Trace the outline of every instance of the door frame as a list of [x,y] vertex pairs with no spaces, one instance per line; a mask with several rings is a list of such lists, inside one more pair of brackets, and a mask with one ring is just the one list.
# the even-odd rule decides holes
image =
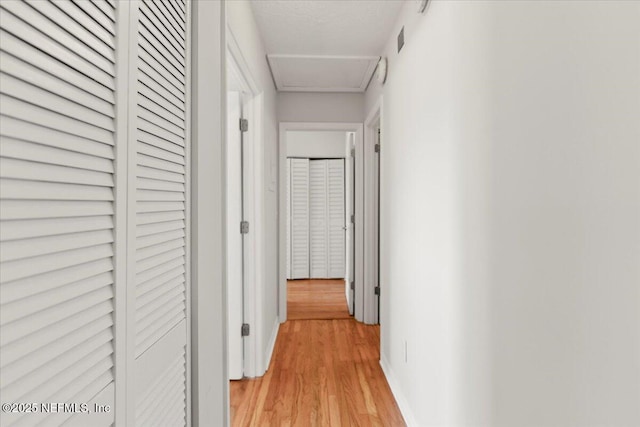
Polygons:
[[[377,130],[380,129],[381,139],[384,135],[383,126],[383,100],[382,95],[372,107],[364,123],[364,246],[366,250],[364,256],[364,323],[369,324],[379,323],[378,303],[384,300],[381,296],[386,294],[387,290],[381,289],[380,296],[375,295],[375,285],[376,269],[379,269],[380,276],[378,279],[381,283],[383,275],[382,271],[384,267],[382,263],[378,264],[375,259],[375,247],[378,246],[379,260],[384,260],[382,250],[382,235],[378,236],[376,229],[375,210],[379,208],[378,222],[383,217],[384,204],[381,199],[382,190],[378,199],[379,207],[375,205],[374,191],[376,187],[374,182],[376,177],[375,170],[377,166],[376,161],[375,145],[377,141]],[[382,148],[379,154],[379,169],[380,183],[382,183],[383,170],[382,153]]]
[[255,377],[263,375],[266,370],[265,357],[259,349],[264,348],[263,339],[262,309],[263,293],[263,275],[256,272],[262,271],[264,253],[263,252],[263,187],[260,180],[263,175],[263,155],[262,142],[264,138],[263,123],[264,105],[262,88],[257,83],[234,35],[231,29],[227,24],[226,41],[226,60],[229,71],[234,73],[236,80],[240,82],[243,90],[242,105],[242,116],[249,121],[249,128],[243,135],[243,211],[244,221],[249,221],[250,229],[243,239],[243,323],[249,324],[251,329],[250,334],[244,338],[244,350],[243,373],[245,377]]
[[354,262],[355,268],[355,287],[354,298],[355,304],[354,317],[359,321],[364,321],[363,289],[364,277],[364,266],[363,262],[364,248],[364,241],[363,234],[364,230],[363,199],[364,194],[363,179],[363,123],[332,123],[324,122],[320,123],[304,122],[279,122],[279,213],[278,224],[279,243],[278,274],[279,279],[278,294],[278,312],[279,322],[284,323],[287,319],[287,287],[286,254],[287,249],[286,234],[287,219],[286,198],[286,135],[288,131],[342,131],[355,133],[355,174],[356,178],[355,187],[355,231],[356,237],[355,241],[356,253]]

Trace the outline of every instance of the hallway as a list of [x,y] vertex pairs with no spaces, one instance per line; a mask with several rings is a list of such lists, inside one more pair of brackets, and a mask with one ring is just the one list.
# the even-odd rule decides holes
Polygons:
[[288,319],[293,320],[313,320],[348,319],[352,317],[349,314],[345,296],[345,289],[344,280],[340,279],[330,279],[318,280],[311,279],[307,280],[290,280],[286,283],[288,287],[287,300]]
[[[335,280],[327,281],[310,281],[289,281],[289,294],[290,320],[281,325],[270,367],[263,377],[230,382],[232,426],[347,426],[351,425],[368,426],[378,425],[389,426],[404,426],[404,422],[379,363],[380,325],[365,325],[349,318],[344,299],[344,282]],[[314,320],[291,320],[303,316],[305,312],[312,315],[325,315],[333,313],[341,317],[345,312],[347,318]],[[329,293],[325,292],[328,285]]]

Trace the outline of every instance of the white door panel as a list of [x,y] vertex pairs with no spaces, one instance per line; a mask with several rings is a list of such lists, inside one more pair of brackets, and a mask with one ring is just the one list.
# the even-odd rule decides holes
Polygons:
[[290,174],[291,186],[291,279],[309,278],[309,267],[309,159],[291,159],[291,174]]
[[131,403],[135,405],[135,425],[160,425],[169,422],[176,426],[185,425],[187,416],[186,400],[187,386],[187,260],[187,221],[188,141],[186,137],[188,79],[184,1],[180,0],[174,3],[179,6],[171,15],[161,2],[136,2],[138,22],[134,32],[137,36],[137,82],[135,127],[136,131],[135,160],[136,170],[146,169],[148,173],[129,178],[134,181],[134,190],[129,198],[136,201],[129,208],[135,210],[136,234],[135,283],[136,287],[134,369],[135,390],[131,390]]
[[310,277],[315,278],[327,278],[329,265],[328,218],[327,193],[328,189],[327,174],[327,164],[326,160],[310,160],[309,184],[310,248]]
[[327,209],[328,221],[327,225],[328,247],[328,266],[327,277],[334,278],[341,278],[345,277],[346,270],[345,235],[346,231],[345,222],[345,189],[344,160],[340,159],[327,160]]
[[241,148],[242,136],[239,127],[239,122],[241,118],[241,94],[237,92],[229,92],[227,98],[227,170],[226,174],[227,180],[227,237],[226,241],[227,257],[228,347],[229,379],[241,379],[243,375],[243,345],[241,331],[243,320],[243,264],[242,260],[243,252],[242,234],[240,232],[240,224],[242,220],[242,152]]

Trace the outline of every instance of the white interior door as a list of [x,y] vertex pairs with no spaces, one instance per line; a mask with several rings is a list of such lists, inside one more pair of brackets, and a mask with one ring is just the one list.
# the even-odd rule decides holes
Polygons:
[[346,265],[345,290],[348,307],[350,314],[354,315],[354,290],[351,286],[355,287],[355,225],[351,219],[354,218],[355,210],[355,157],[351,155],[355,153],[354,142],[355,134],[349,133],[347,139],[346,155],[345,164],[345,191],[346,195],[345,199],[346,203],[345,222],[347,226],[346,237]]
[[291,279],[297,279],[308,278],[310,273],[309,266],[309,159],[291,159],[291,171],[290,175],[291,195]]
[[129,192],[130,202],[129,206],[135,219],[135,309],[135,327],[132,351],[132,367],[133,389],[127,391],[127,401],[135,406],[135,425],[186,425],[187,409],[188,289],[186,279],[188,264],[186,259],[188,230],[186,226],[188,194],[188,141],[186,136],[188,79],[187,60],[187,5],[184,0],[169,2],[140,1],[132,4],[137,10],[137,25],[132,34],[138,39],[134,50],[137,68],[135,86],[131,88],[135,103],[136,119],[131,122],[135,130],[136,140],[132,147],[135,151],[129,162],[135,164],[136,174],[129,179],[134,185]]
[[346,237],[345,210],[345,171],[343,159],[326,160],[326,174],[327,178],[326,191],[327,221],[327,277],[332,278],[344,278],[346,271]]
[[291,256],[291,189],[291,159],[286,159],[286,205],[287,209],[286,216],[287,214],[286,223],[286,275],[287,279],[292,279]]
[[373,217],[374,225],[373,230],[374,234],[373,239],[374,248],[373,267],[373,273],[374,285],[379,291],[375,293],[374,302],[374,315],[375,323],[379,323],[379,309],[380,269],[380,146],[381,140],[380,133],[380,129],[377,130],[377,148],[374,154],[374,181],[373,179],[374,187],[373,191],[374,203],[374,208]]
[[227,96],[227,164],[226,176],[227,184],[227,236],[226,240],[227,258],[227,292],[228,324],[228,366],[229,378],[233,380],[241,379],[243,375],[243,340],[241,334],[243,320],[243,245],[240,224],[243,219],[242,206],[242,136],[239,125],[242,114],[242,95],[238,92],[229,92]]
[[[0,255],[0,394],[3,403],[32,402],[40,410],[39,402],[68,402],[108,404],[114,408],[116,332],[123,338],[125,333],[114,328],[117,289],[124,292],[123,281],[116,283],[116,271],[124,271],[115,261],[115,250],[124,248],[123,227],[116,227],[116,170],[126,174],[126,165],[116,165],[116,82],[114,61],[117,56],[115,26],[117,11],[113,4],[103,2],[100,9],[88,2],[21,2],[1,1],[0,44],[0,237],[2,248]],[[70,412],[47,413],[9,412],[0,412],[0,425],[7,427],[40,425],[55,426],[71,424],[107,426],[114,424],[114,411],[89,416]]]
[[327,160],[310,160],[309,173],[309,215],[310,219],[309,223],[310,235],[310,277],[315,278],[329,278],[329,257],[328,226],[328,211],[327,196],[328,192],[327,165]]

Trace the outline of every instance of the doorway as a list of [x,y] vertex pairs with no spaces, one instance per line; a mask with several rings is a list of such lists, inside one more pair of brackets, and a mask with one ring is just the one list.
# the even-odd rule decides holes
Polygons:
[[263,95],[252,76],[230,29],[227,34],[227,130],[225,150],[226,166],[225,174],[226,210],[225,234],[227,297],[227,327],[228,341],[227,350],[229,378],[234,380],[262,375],[266,369],[264,355],[259,350],[263,346],[262,321],[262,276],[256,273],[261,267],[264,254],[261,248],[263,208],[261,179],[263,167],[262,136]]
[[[362,163],[358,161],[358,153],[362,145],[362,125],[343,123],[280,123],[280,142],[281,164],[286,165],[281,170],[281,212],[287,212],[286,216],[281,217],[280,241],[281,267],[279,294],[279,322],[287,321],[288,303],[292,304],[294,309],[306,298],[316,295],[316,302],[323,299],[330,300],[330,295],[337,296],[341,313],[358,318],[362,316],[362,302],[358,289],[362,287],[362,270],[356,267],[361,264],[362,243],[358,244],[358,239],[362,240],[362,231],[356,230],[363,225],[357,218],[362,215],[362,192],[359,188]],[[324,307],[317,307],[309,300],[306,309],[324,311]],[[296,293],[292,300],[287,299],[289,291]],[[302,283],[316,288],[304,289]],[[308,280],[298,284],[290,280]],[[299,319],[299,314],[293,316]]]
[[368,324],[380,324],[380,309],[384,307],[382,293],[385,292],[381,259],[383,255],[383,237],[381,233],[381,227],[384,205],[381,201],[381,188],[383,172],[382,161],[383,146],[382,117],[382,98],[374,106],[365,122],[364,130],[365,134],[364,149],[364,191],[365,195],[364,230],[364,242],[366,249],[364,257],[364,278],[365,282],[364,297],[364,322]]

